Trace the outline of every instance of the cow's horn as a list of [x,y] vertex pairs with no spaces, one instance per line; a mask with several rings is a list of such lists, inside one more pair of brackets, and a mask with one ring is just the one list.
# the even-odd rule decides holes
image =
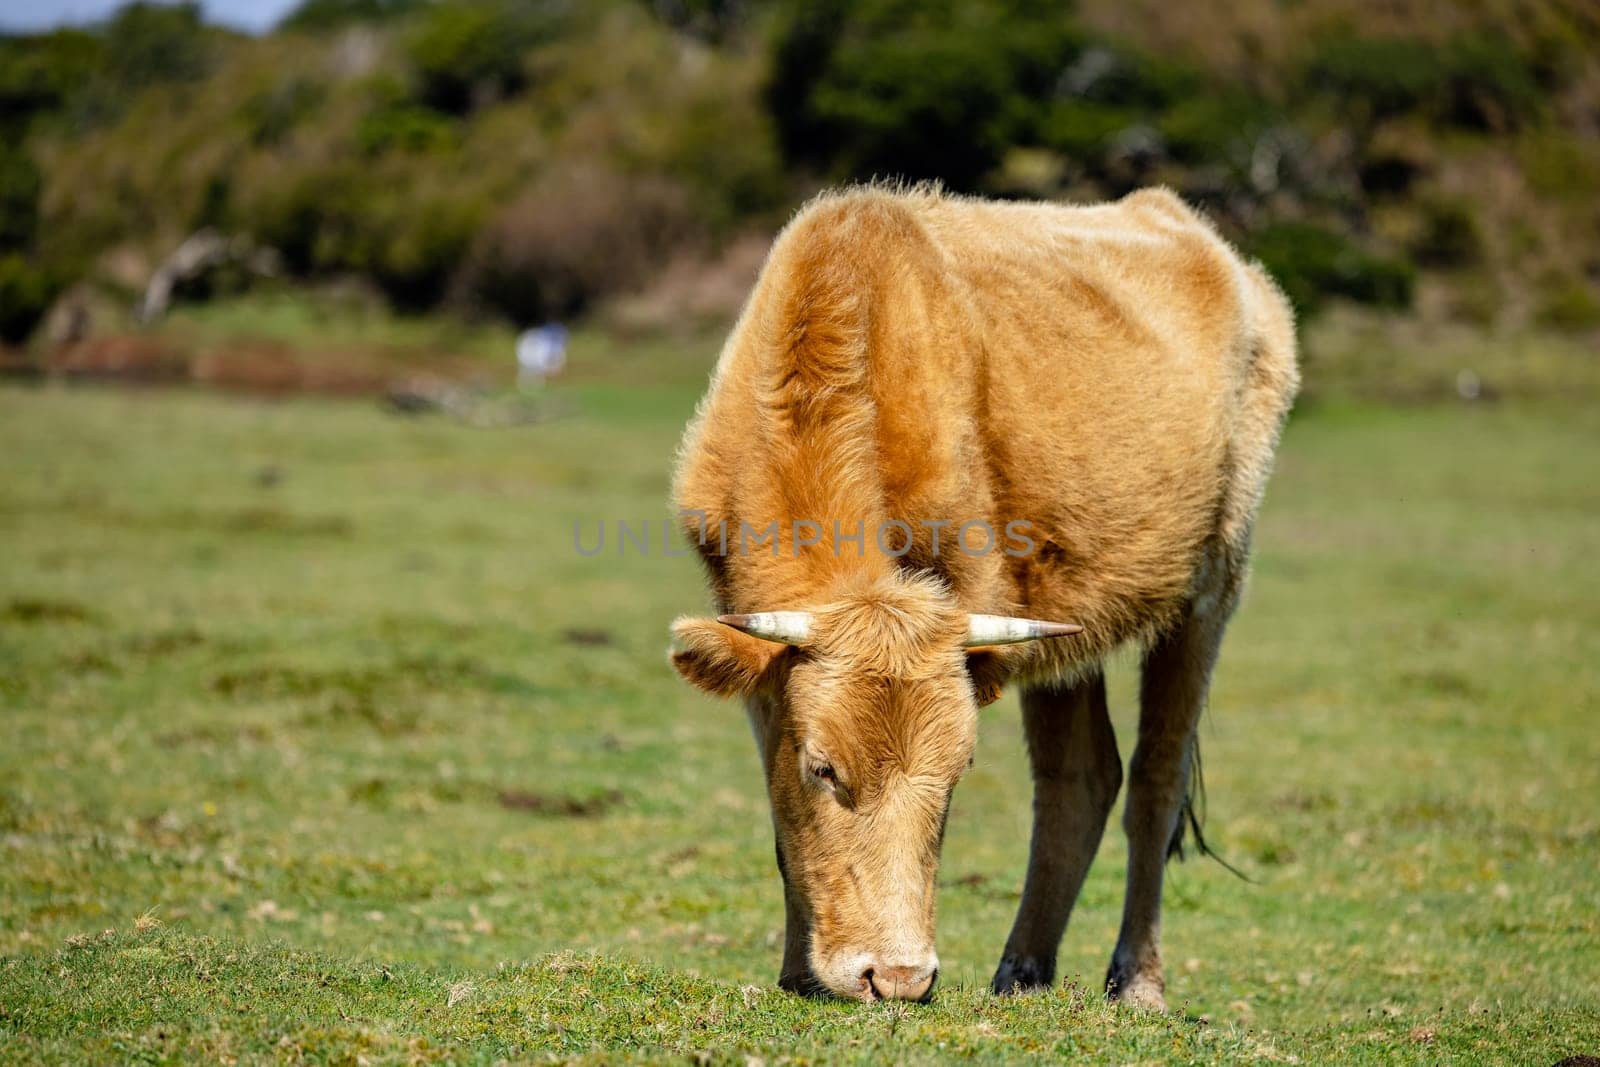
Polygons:
[[717,617],[718,622],[762,639],[793,645],[804,645],[809,638],[812,618],[811,613],[798,611],[774,611],[749,614],[724,614]]
[[977,614],[970,614],[967,639],[963,643],[965,647],[985,646],[1025,642],[1045,638],[1073,635],[1082,632],[1083,627],[1075,624],[1051,622],[1014,617]]

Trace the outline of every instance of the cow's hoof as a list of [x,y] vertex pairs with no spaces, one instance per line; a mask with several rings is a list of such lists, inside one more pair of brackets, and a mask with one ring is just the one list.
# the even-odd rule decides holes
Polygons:
[[1159,974],[1153,976],[1135,973],[1124,975],[1114,968],[1107,978],[1106,995],[1110,1001],[1138,1009],[1155,1012],[1165,1012],[1164,982]]
[[801,996],[810,997],[820,997],[826,995],[827,990],[815,976],[808,970],[794,974],[781,974],[778,980],[779,987],[784,991]]
[[1024,993],[1048,988],[1053,984],[1054,974],[1053,963],[1042,961],[1032,958],[1007,955],[1002,958],[991,984],[992,991],[998,995]]

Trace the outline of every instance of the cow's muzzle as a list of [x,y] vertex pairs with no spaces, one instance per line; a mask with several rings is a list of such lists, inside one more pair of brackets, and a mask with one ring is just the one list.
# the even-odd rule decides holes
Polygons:
[[931,1000],[938,976],[938,967],[920,967],[875,965],[865,969],[860,978],[862,999],[869,1001],[882,1000],[900,1000],[926,1003]]

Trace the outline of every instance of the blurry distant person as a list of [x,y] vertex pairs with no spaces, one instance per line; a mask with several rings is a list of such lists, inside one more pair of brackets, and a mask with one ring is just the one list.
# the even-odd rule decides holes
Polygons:
[[560,323],[547,323],[538,327],[525,330],[519,335],[516,346],[519,387],[540,386],[546,379],[561,372],[565,368],[568,330]]

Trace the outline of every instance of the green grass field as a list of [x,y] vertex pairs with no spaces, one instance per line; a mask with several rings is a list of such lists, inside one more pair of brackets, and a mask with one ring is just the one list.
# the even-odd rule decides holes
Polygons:
[[[1096,992],[1118,924],[1123,844],[1110,833],[1065,939],[1060,991],[998,1001],[985,991],[1018,898],[1027,845],[1029,793],[1014,696],[985,711],[977,764],[956,795],[941,877],[941,991],[925,1008],[797,1000],[775,990],[783,913],[762,783],[743,712],[680,684],[665,663],[667,621],[707,605],[694,564],[659,553],[671,453],[698,387],[583,382],[562,389],[580,414],[539,425],[489,430],[389,415],[367,402],[268,402],[198,392],[0,388],[0,1062],[192,1060],[317,1062],[690,1057],[700,1062],[1010,1060],[1033,1054],[1108,1062],[1553,1063],[1600,1046],[1600,407],[1579,396],[1401,407],[1329,398],[1293,420],[1260,525],[1254,581],[1225,648],[1203,736],[1212,843],[1253,882],[1201,860],[1174,867],[1167,898],[1168,1016],[1106,1008]],[[653,554],[583,558],[573,548],[573,522],[652,520]],[[1126,756],[1133,712],[1130,663],[1115,665],[1112,701]]]

